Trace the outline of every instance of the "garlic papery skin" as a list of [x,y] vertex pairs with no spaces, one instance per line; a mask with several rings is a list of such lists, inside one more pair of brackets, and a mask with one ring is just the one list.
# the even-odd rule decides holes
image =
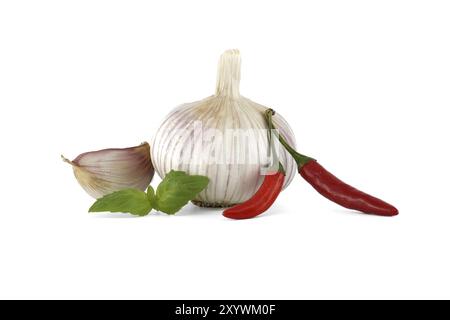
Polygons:
[[138,146],[127,148],[113,148],[83,153],[71,161],[61,155],[63,160],[71,165],[75,176],[81,186],[88,194],[97,199],[113,192],[128,188],[136,188],[144,191],[150,183],[154,174],[154,170],[150,156],[150,148],[149,143],[145,142]]
[[[193,203],[204,207],[228,207],[245,201],[255,194],[262,182],[261,168],[268,164],[264,159],[268,152],[267,133],[267,125],[263,114],[267,108],[240,95],[239,89],[241,58],[238,50],[228,50],[221,56],[218,66],[218,74],[215,94],[202,100],[182,105],[171,112],[165,119],[153,138],[151,152],[153,164],[158,175],[162,178],[171,170],[185,171],[189,174],[204,175],[210,178],[210,182],[207,188],[199,194]],[[286,172],[284,188],[288,186],[297,172],[297,167],[294,161],[284,149],[280,147],[278,157]],[[272,119],[290,145],[295,145],[295,140],[292,130],[284,119],[277,113]],[[235,139],[227,133],[240,131],[248,133],[246,139]],[[226,159],[218,162],[217,159]]]

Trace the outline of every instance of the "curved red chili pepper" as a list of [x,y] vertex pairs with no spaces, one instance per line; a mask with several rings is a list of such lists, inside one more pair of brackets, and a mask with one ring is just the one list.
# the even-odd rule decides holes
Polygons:
[[[345,183],[333,175],[324,168],[314,159],[299,153],[288,144],[282,135],[278,135],[279,141],[292,156],[297,163],[301,176],[314,188],[321,194],[328,199],[346,208],[357,210],[365,213],[386,216],[394,216],[398,214],[398,210],[391,205],[377,198],[363,192]],[[272,117],[275,113],[272,109],[268,109],[265,114],[270,128],[274,129],[272,121]]]
[[377,198],[363,192],[345,183],[329,172],[316,161],[315,160],[311,160],[302,166],[299,166],[299,172],[304,179],[317,191],[326,198],[346,208],[357,210],[365,213],[386,216],[394,216],[398,214],[398,210],[393,206]]
[[249,219],[258,216],[267,210],[274,203],[281,191],[284,183],[285,176],[285,172],[278,171],[276,174],[266,175],[261,186],[255,194],[248,200],[243,203],[237,205],[227,209],[222,213],[225,217],[233,219]]

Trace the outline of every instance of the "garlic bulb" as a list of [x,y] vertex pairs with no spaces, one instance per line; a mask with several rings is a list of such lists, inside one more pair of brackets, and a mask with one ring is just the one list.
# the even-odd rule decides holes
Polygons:
[[144,191],[150,183],[154,174],[154,170],[150,158],[150,148],[149,143],[145,142],[138,146],[120,149],[115,148],[83,153],[75,159],[71,161],[61,156],[64,161],[72,165],[75,176],[79,183],[88,194],[97,199],[116,191],[128,188],[136,188]]
[[[239,90],[241,58],[238,50],[228,50],[221,56],[218,66],[218,74],[215,94],[202,100],[182,105],[171,112],[162,123],[152,142],[152,160],[158,175],[162,178],[171,170],[184,171],[188,173],[208,176],[210,180],[208,187],[197,196],[193,203],[200,206],[213,207],[225,207],[246,201],[257,191],[262,181],[261,168],[267,165],[267,125],[263,114],[267,108],[240,95]],[[297,170],[295,162],[284,149],[280,148],[278,154],[279,159],[286,171],[285,188],[292,180]],[[295,138],[287,122],[278,114],[273,117],[275,124],[291,145],[295,145]]]

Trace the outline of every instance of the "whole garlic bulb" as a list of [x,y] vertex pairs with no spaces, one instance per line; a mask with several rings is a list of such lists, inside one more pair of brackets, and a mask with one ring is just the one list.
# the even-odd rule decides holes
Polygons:
[[[268,152],[267,127],[264,112],[267,108],[240,95],[239,90],[241,58],[238,50],[228,50],[222,54],[218,66],[216,94],[196,102],[181,105],[170,113],[163,122],[152,141],[151,156],[154,167],[161,178],[171,170],[185,171],[189,174],[207,175],[210,179],[208,187],[197,196],[193,203],[204,207],[225,207],[246,201],[255,194],[262,182],[261,167],[268,165],[265,161]],[[286,172],[284,188],[289,185],[296,173],[297,167],[294,161],[282,147],[277,155]],[[272,120],[291,146],[295,146],[295,138],[287,122],[277,113]]]

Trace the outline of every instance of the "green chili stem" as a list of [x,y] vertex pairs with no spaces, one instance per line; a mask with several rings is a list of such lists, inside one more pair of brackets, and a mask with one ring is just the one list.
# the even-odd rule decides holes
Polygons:
[[269,127],[268,134],[269,152],[269,156],[270,156],[272,152],[274,156],[277,157],[278,163],[278,171],[283,173],[284,174],[286,173],[284,168],[282,164],[278,159],[278,156],[276,152],[274,143],[273,142],[272,137],[273,131],[272,133],[273,126],[271,118],[272,117],[271,113],[270,115],[266,113],[268,120]]
[[[284,147],[291,155],[294,159],[299,167],[303,166],[312,160],[314,160],[313,158],[309,157],[298,152],[289,145],[281,133],[279,131],[278,138],[280,142]],[[275,113],[276,112],[272,109],[268,109],[265,113],[266,118],[268,123],[269,129],[270,130],[276,129],[276,128],[273,123],[272,117]]]

